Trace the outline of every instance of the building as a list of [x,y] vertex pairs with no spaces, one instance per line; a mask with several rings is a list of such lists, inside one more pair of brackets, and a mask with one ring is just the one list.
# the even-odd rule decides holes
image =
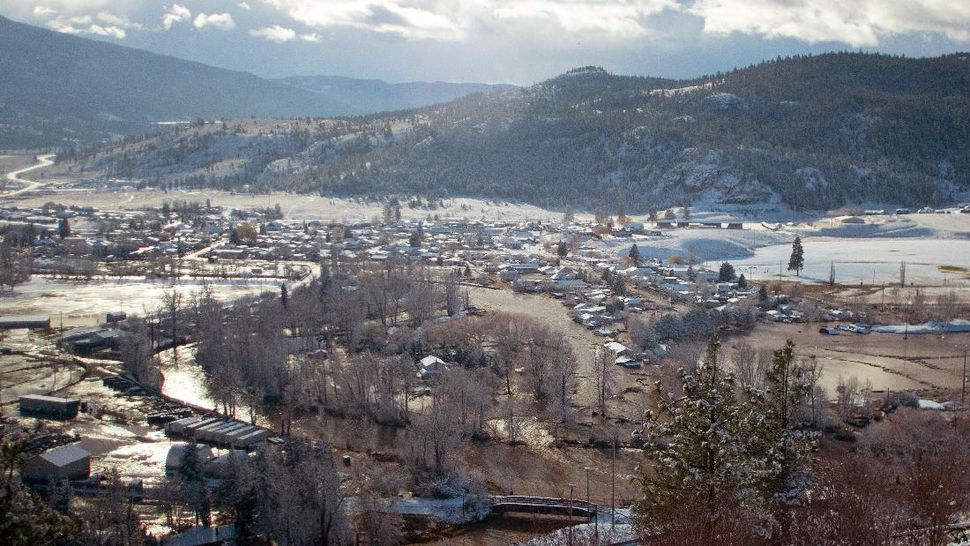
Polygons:
[[7,329],[18,329],[22,328],[37,329],[43,329],[50,328],[50,320],[49,316],[43,315],[25,315],[21,316],[9,315],[4,316],[0,316],[0,330]]
[[33,415],[57,418],[60,419],[72,419],[76,417],[80,406],[80,401],[76,399],[68,399],[50,396],[34,394],[19,396],[19,407],[21,415]]
[[52,480],[57,481],[66,480],[83,480],[89,478],[91,457],[90,453],[76,444],[72,444],[49,450],[28,460],[23,469],[22,476],[25,482],[42,483]]

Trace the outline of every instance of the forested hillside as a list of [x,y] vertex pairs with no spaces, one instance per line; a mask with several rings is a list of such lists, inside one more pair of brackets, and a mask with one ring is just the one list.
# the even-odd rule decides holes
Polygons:
[[70,168],[183,185],[346,194],[414,193],[439,196],[460,194],[524,200],[543,205],[588,204],[599,201],[643,208],[702,201],[732,203],[783,201],[802,208],[824,209],[848,203],[878,201],[912,205],[936,205],[950,200],[956,190],[970,186],[970,62],[967,55],[914,59],[853,53],[783,59],[687,82],[612,75],[596,67],[584,67],[528,88],[462,98],[447,104],[409,111],[344,120],[242,121],[168,133],[102,149],[66,153],[79,162]]

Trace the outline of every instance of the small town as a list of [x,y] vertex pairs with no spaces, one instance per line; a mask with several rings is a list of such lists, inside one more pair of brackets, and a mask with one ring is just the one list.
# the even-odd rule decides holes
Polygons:
[[[125,499],[130,524],[147,525],[146,536],[165,544],[203,544],[240,538],[220,498],[266,450],[280,458],[302,441],[318,463],[332,459],[333,498],[350,504],[352,517],[379,518],[380,529],[357,526],[354,534],[380,541],[447,535],[524,510],[530,532],[550,532],[570,522],[602,524],[616,542],[630,535],[637,456],[649,433],[653,383],[671,373],[668,362],[689,358],[690,344],[712,328],[732,342],[731,361],[751,382],[770,353],[745,340],[765,329],[794,329],[820,344],[835,336],[903,338],[888,318],[907,317],[906,332],[970,333],[958,297],[918,311],[912,304],[871,305],[782,282],[758,268],[703,262],[695,255],[657,254],[664,240],[693,233],[712,235],[779,230],[762,222],[694,220],[690,209],[674,208],[649,218],[611,217],[602,210],[581,219],[568,209],[558,220],[493,221],[402,209],[399,200],[388,200],[379,217],[341,222],[285,218],[279,207],[248,210],[182,201],[140,211],[105,211],[47,203],[41,208],[1,210],[7,260],[22,261],[21,276],[3,281],[15,293],[36,282],[99,290],[98,312],[3,313],[3,402],[19,407],[19,417],[5,420],[4,433],[16,432],[23,459],[22,481],[44,496],[95,508],[102,497]],[[836,442],[847,442],[899,406],[939,412],[962,411],[965,394],[934,387],[894,391],[855,377],[822,378],[822,367],[811,354],[808,418]],[[599,473],[595,493],[579,494],[567,483],[510,482],[489,464],[471,471],[458,470],[469,455],[456,442],[465,436],[476,442],[496,443],[487,453],[529,450],[542,460],[562,449],[586,474]],[[130,282],[161,284],[158,300],[135,307],[123,295]],[[388,444],[380,438],[403,426],[410,440]],[[375,472],[395,474],[390,484],[369,483]],[[536,469],[530,472],[566,474],[576,469]],[[260,369],[273,361],[271,376]],[[570,332],[557,341],[554,330]],[[425,454],[415,458],[415,441]]]
[[970,11],[965,0],[758,0],[0,0],[0,546],[970,546]]

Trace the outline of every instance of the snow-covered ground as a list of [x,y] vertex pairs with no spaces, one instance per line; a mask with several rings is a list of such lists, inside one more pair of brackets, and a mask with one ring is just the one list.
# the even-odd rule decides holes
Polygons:
[[[174,289],[182,293],[184,298],[200,289],[201,281],[186,278],[176,283],[163,280],[147,280],[143,278],[111,278],[86,282],[75,282],[55,280],[49,277],[35,276],[28,282],[17,286],[13,293],[4,290],[0,297],[0,314],[28,315],[33,314],[50,315],[52,326],[71,326],[91,325],[104,320],[106,312],[119,311],[142,315],[160,307],[162,295]],[[278,280],[240,279],[233,280],[213,279],[207,281],[218,299],[229,300],[269,290],[278,290]]]
[[[593,245],[624,257],[635,242],[642,257],[663,259],[676,255],[698,260],[716,268],[719,261],[729,261],[750,279],[779,279],[828,282],[831,265],[835,265],[836,281],[840,283],[899,283],[901,262],[906,262],[906,280],[917,284],[970,286],[970,214],[929,214],[865,216],[856,223],[845,218],[804,218],[798,223],[766,225],[744,219],[744,230],[682,228],[666,230],[659,236],[608,237]],[[799,278],[786,269],[794,236],[801,236],[804,247],[805,267]],[[722,213],[694,213],[692,220],[725,221],[738,218]]]
[[[921,284],[946,284],[970,285],[970,240],[923,238],[857,238],[841,239],[806,237],[803,241],[805,266],[800,276],[801,280],[827,282],[834,262],[836,283],[891,283],[900,281],[900,263],[906,261],[906,281]],[[791,251],[791,244],[779,244],[754,249],[754,255],[731,261],[736,269],[752,279],[778,278],[779,272],[784,278],[795,279],[794,273],[786,270]]]

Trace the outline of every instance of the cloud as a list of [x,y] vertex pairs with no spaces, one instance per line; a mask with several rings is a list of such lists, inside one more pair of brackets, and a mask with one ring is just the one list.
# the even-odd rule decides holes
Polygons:
[[70,34],[86,34],[103,36],[118,39],[123,39],[127,36],[125,29],[114,25],[104,25],[94,22],[91,16],[84,16],[66,17],[60,16],[47,22],[47,26],[55,31]]
[[68,16],[60,15],[46,22],[49,28],[59,32],[71,34],[86,34],[122,39],[126,38],[128,29],[139,29],[144,28],[140,24],[131,22],[127,17],[113,14],[109,12],[100,12],[93,16],[89,15]]
[[40,17],[42,17],[57,14],[56,10],[45,6],[38,5],[34,7],[33,11],[33,15]]
[[459,21],[455,20],[448,5],[454,6],[461,3],[453,0],[443,3],[440,10],[435,10],[431,2],[417,2],[397,0],[336,0],[325,3],[309,0],[264,0],[269,4],[295,21],[312,28],[323,28],[341,26],[365,29],[379,33],[395,34],[410,39],[436,39],[440,40],[457,39],[464,35]]
[[877,46],[887,36],[915,33],[939,33],[952,40],[965,42],[970,40],[970,3],[964,1],[940,0],[697,0],[687,11],[704,19],[704,32],[716,35],[727,35],[735,32],[763,36],[769,38],[793,38],[810,43],[833,41],[842,42],[854,47]]
[[489,33],[509,31],[511,23],[521,33],[532,35],[531,25],[546,30],[585,33],[618,38],[638,37],[655,33],[646,18],[668,9],[681,10],[676,0],[334,0],[325,3],[314,0],[263,0],[298,23],[316,28],[342,26],[364,29],[374,32],[398,35],[408,39],[427,39],[447,41],[462,40],[478,30]]
[[243,1],[237,4],[237,6],[245,11],[250,11],[251,7],[247,2]]
[[669,10],[679,10],[680,6],[673,1],[663,0],[622,2],[618,1],[586,0],[562,2],[553,0],[524,0],[509,2],[497,2],[493,12],[500,20],[521,22],[534,25],[540,24],[571,33],[607,36],[613,38],[632,38],[657,34],[646,19],[650,16]]
[[219,30],[226,31],[234,29],[236,25],[230,13],[212,13],[214,14],[199,13],[194,20],[193,25],[198,29],[203,29],[207,27],[211,27]]
[[249,34],[254,37],[265,39],[277,43],[284,43],[293,40],[297,38],[297,34],[293,29],[282,27],[279,25],[275,24],[271,26],[258,29],[250,30]]
[[258,29],[250,30],[249,34],[254,37],[265,39],[277,43],[284,43],[295,40],[315,43],[321,40],[320,36],[316,33],[311,33],[299,34],[292,29],[275,24],[269,27],[265,27]]
[[174,24],[190,20],[192,15],[190,10],[186,7],[178,4],[173,4],[172,6],[166,7],[165,12],[162,17],[162,26],[165,30],[169,30]]

